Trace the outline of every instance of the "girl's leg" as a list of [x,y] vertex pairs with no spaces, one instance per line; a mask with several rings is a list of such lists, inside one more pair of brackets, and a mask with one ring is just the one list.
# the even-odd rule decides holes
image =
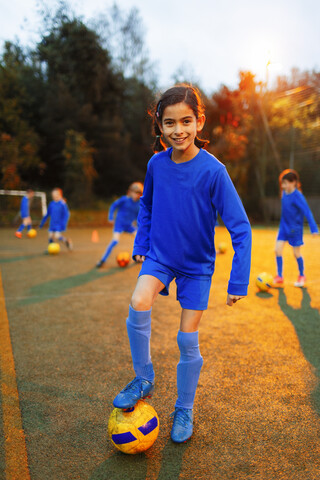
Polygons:
[[17,230],[15,235],[19,238],[23,237],[22,236],[22,232],[26,226],[28,232],[31,228],[31,219],[32,218],[28,217],[22,219],[22,223],[21,224]]
[[49,243],[53,243],[54,241],[55,232],[49,232],[48,235],[48,239]]
[[115,246],[119,243],[120,235],[120,233],[118,232],[113,232],[113,235],[112,240],[107,247],[104,254],[101,259],[98,263],[97,266],[102,266],[102,265],[107,259],[110,255]]
[[177,382],[178,398],[175,406],[192,410],[199,377],[203,361],[202,357],[200,353],[198,335],[198,328],[203,312],[204,311],[199,311],[183,309],[181,314],[180,329],[177,336],[177,341],[180,351],[180,360],[177,366]]
[[[299,277],[304,277],[304,261],[302,255],[301,257],[301,253],[300,246],[295,246],[297,247],[293,247],[293,252],[298,264],[299,273]],[[298,285],[296,286],[300,286],[302,285]],[[298,279],[298,281],[297,284],[299,281]]]
[[153,390],[154,373],[150,351],[151,325],[151,308],[159,292],[164,288],[164,284],[156,278],[150,275],[142,275],[138,280],[136,287],[132,296],[131,303],[129,307],[129,315],[126,321],[132,359],[136,378],[125,387],[116,397],[113,402],[115,407],[120,408],[131,408],[139,399],[151,394]]
[[282,278],[283,274],[283,259],[282,255],[285,242],[281,240],[277,240],[275,249],[277,268],[277,275]]

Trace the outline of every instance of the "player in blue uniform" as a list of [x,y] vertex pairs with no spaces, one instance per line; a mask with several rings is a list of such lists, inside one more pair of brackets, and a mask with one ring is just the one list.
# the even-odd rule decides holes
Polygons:
[[43,227],[49,217],[50,217],[49,232],[49,243],[60,241],[62,241],[70,251],[73,247],[71,239],[66,237],[61,234],[66,230],[70,214],[66,201],[63,197],[63,191],[59,188],[55,188],[52,192],[52,200],[49,204],[48,209],[46,215],[42,219],[39,228]]
[[[181,443],[190,438],[193,431],[193,404],[203,360],[199,350],[198,329],[203,312],[207,307],[215,261],[214,232],[218,211],[230,233],[235,251],[227,296],[227,304],[231,306],[246,295],[249,279],[251,252],[251,228],[241,201],[223,164],[202,148],[208,143],[198,138],[205,122],[204,109],[199,95],[193,87],[179,84],[165,92],[157,104],[154,115],[154,127],[156,138],[154,149],[156,153],[148,163],[143,196],[140,201],[138,228],[133,251],[134,260],[143,263],[130,305],[127,326],[133,364],[136,376],[114,399],[114,406],[120,408],[130,408],[140,399],[151,395],[154,388],[154,372],[150,354],[151,316],[152,306],[158,294],[168,295],[170,282],[175,279],[177,286],[177,297],[182,309],[177,341],[180,351],[180,360],[177,367],[177,388],[178,396],[173,414],[171,437],[174,442]],[[166,148],[165,142],[171,146]]]
[[277,274],[274,280],[274,286],[282,286],[284,282],[283,277],[283,258],[282,256],[284,245],[286,241],[292,246],[294,255],[298,263],[299,275],[297,281],[294,285],[297,287],[304,287],[306,280],[304,273],[304,263],[300,248],[303,244],[303,229],[304,217],[306,217],[310,227],[311,233],[315,235],[318,234],[318,228],[311,211],[305,198],[299,189],[300,187],[299,175],[295,170],[287,169],[280,174],[279,178],[280,188],[282,189],[281,212],[280,226],[277,238],[275,251],[277,267]]
[[[134,223],[137,219],[139,210],[139,201],[143,191],[143,185],[139,182],[134,182],[129,187],[127,194],[119,198],[119,199],[112,203],[109,210],[108,219],[110,223],[114,223],[113,235],[110,243],[107,247],[104,254],[96,266],[98,268],[102,267],[102,266],[110,255],[115,246],[119,243],[121,233],[126,232],[131,234],[135,233],[137,229]],[[114,220],[114,215],[117,210],[116,220]]]
[[34,193],[33,189],[30,188],[26,190],[26,195],[22,198],[20,206],[20,214],[22,221],[21,225],[19,227],[15,233],[15,236],[20,239],[22,238],[22,232],[26,226],[27,232],[29,232],[32,227],[32,222],[30,214],[30,203],[33,197],[34,197]]

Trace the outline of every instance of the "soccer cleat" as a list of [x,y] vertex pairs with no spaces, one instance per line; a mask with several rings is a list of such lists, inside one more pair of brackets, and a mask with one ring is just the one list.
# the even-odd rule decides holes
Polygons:
[[115,398],[113,402],[114,407],[123,409],[132,408],[136,404],[138,400],[147,398],[151,398],[154,388],[154,383],[140,377],[135,377]]
[[101,268],[103,266],[104,262],[104,261],[101,260],[97,262],[96,267],[97,268]]
[[173,417],[173,424],[171,432],[171,438],[173,442],[178,443],[183,443],[187,441],[192,435],[193,431],[193,410],[180,407],[176,407],[174,412],[169,416]]
[[274,277],[273,282],[273,286],[275,287],[279,286],[283,286],[284,282],[284,281],[283,277],[282,277],[278,275]]
[[22,238],[22,233],[17,231],[16,230],[15,235],[16,237],[20,239]]
[[297,287],[304,287],[304,286],[306,282],[306,277],[304,276],[298,276],[297,282],[294,283],[294,286]]

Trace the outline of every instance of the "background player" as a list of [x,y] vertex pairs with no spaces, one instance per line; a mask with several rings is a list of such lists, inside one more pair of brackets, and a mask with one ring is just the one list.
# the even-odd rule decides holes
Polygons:
[[[99,269],[105,262],[110,255],[115,246],[119,243],[121,233],[125,232],[133,234],[137,229],[133,222],[136,222],[139,210],[139,201],[143,191],[143,184],[139,182],[134,182],[129,187],[127,194],[121,197],[110,205],[108,219],[110,223],[114,223],[113,235],[111,241],[107,247],[104,254],[100,260],[95,266]],[[114,222],[114,215],[117,210],[116,220]]]
[[[180,351],[180,359],[177,369],[177,386],[178,396],[173,414],[172,441],[179,443],[186,441],[193,433],[193,404],[203,360],[199,350],[198,329],[203,312],[207,308],[212,276],[215,262],[214,231],[218,211],[231,235],[235,252],[228,289],[227,304],[231,306],[246,295],[250,272],[251,228],[240,199],[223,164],[202,148],[208,143],[197,137],[205,123],[204,108],[199,95],[195,89],[185,84],[166,90],[157,104],[153,118],[156,138],[154,151],[158,153],[151,158],[148,165],[138,219],[138,231],[135,239],[133,255],[137,262],[143,262],[137,284],[131,300],[127,325],[133,364],[136,376],[114,399],[114,406],[120,408],[130,408],[140,399],[152,394],[154,387],[154,372],[150,354],[151,318],[151,308],[158,294],[168,295],[170,282],[175,278],[177,286],[177,297],[182,308],[177,340]],[[167,150],[166,143],[171,146]]]
[[70,214],[66,201],[63,197],[63,193],[60,188],[56,188],[52,190],[52,200],[49,204],[48,209],[46,215],[42,219],[39,228],[43,227],[49,217],[50,217],[49,232],[49,243],[60,241],[62,241],[70,251],[73,247],[71,239],[63,236],[62,233],[66,230]]
[[304,287],[306,280],[304,273],[304,263],[300,248],[303,244],[303,230],[304,216],[307,220],[312,234],[318,234],[318,228],[311,211],[305,198],[299,190],[301,186],[298,173],[294,170],[290,169],[286,169],[279,175],[279,183],[282,191],[281,212],[280,226],[277,238],[275,251],[277,267],[277,275],[274,279],[274,286],[282,286],[284,282],[283,275],[283,259],[282,255],[285,242],[287,241],[292,246],[294,255],[298,263],[299,275],[297,281],[294,285],[297,287]]
[[32,226],[32,222],[30,214],[30,205],[31,201],[34,196],[34,192],[32,188],[28,188],[26,192],[27,192],[25,196],[22,198],[20,208],[20,215],[22,219],[22,222],[18,229],[15,233],[16,238],[22,238],[22,232],[26,226],[27,230],[28,233]]

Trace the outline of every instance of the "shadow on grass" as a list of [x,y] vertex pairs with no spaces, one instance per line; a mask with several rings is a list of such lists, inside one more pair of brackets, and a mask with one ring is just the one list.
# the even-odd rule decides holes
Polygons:
[[33,258],[36,258],[43,257],[43,256],[42,252],[41,254],[35,254],[12,257],[4,258],[0,258],[0,263],[11,263],[20,261],[29,260]]
[[[111,456],[94,471],[89,480],[122,480],[126,479],[135,480],[146,480],[148,473],[148,454],[143,453],[136,455],[127,455],[120,452],[116,452]],[[161,465],[157,480],[178,480],[181,472],[183,457],[190,444],[175,444],[169,439],[162,452],[162,456]],[[151,455],[153,456],[152,450]]]
[[256,294],[257,297],[264,299],[269,299],[273,297],[273,294],[269,292],[266,292],[258,291]]
[[106,271],[102,271],[95,268],[80,274],[53,280],[33,286],[28,293],[29,297],[21,299],[18,303],[19,306],[23,306],[43,302],[49,299],[59,297],[68,293],[68,290],[78,287],[101,278],[109,276],[118,273],[125,273],[125,269],[131,268],[136,265],[133,264],[124,269],[117,267],[113,267]]
[[295,329],[304,355],[307,360],[315,369],[315,373],[317,377],[317,384],[312,394],[312,399],[316,412],[320,417],[320,347],[320,315],[318,310],[311,307],[311,298],[306,288],[302,289],[303,295],[300,308],[294,308],[288,305],[286,296],[283,290],[279,289],[278,303],[281,309],[291,322]]

